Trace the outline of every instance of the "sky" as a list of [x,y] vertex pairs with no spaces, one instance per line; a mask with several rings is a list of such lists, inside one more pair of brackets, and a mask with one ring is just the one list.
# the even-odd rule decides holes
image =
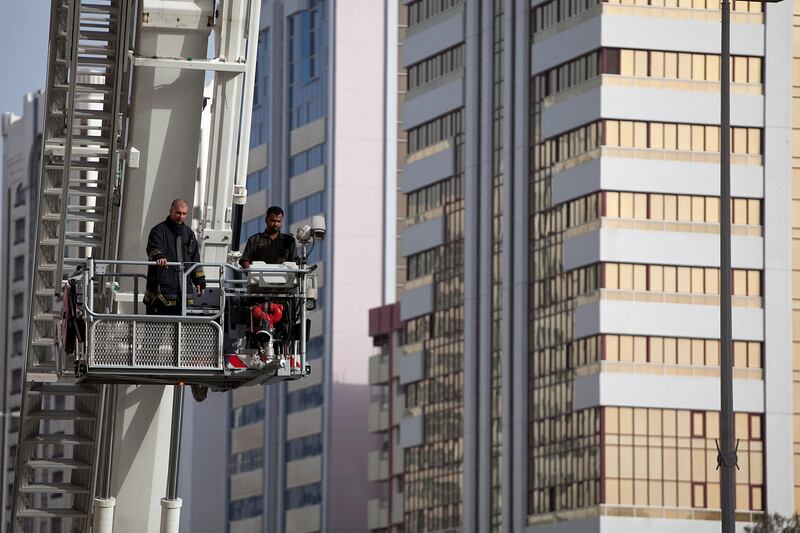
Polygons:
[[[22,111],[23,94],[44,88],[45,81],[49,26],[50,0],[0,0],[0,7],[3,13],[3,21],[0,25],[0,113],[11,111],[19,115]],[[0,161],[2,161],[2,150],[0,146]],[[2,173],[2,165],[0,165],[0,176]]]

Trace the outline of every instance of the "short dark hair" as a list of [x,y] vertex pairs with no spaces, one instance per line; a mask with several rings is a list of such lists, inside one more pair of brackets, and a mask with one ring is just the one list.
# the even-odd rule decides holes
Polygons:
[[278,206],[270,206],[267,211],[265,217],[265,219],[271,216],[272,215],[276,215],[285,216],[284,212],[282,208]]

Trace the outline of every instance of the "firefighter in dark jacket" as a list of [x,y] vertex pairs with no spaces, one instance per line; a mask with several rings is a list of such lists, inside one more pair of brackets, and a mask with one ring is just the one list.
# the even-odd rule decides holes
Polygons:
[[[182,199],[176,199],[171,204],[169,216],[162,222],[152,228],[149,235],[146,251],[149,260],[158,263],[148,267],[146,292],[143,300],[147,308],[147,314],[174,315],[180,314],[182,310],[180,276],[177,266],[166,266],[166,262],[183,262],[187,266],[200,260],[198,242],[192,230],[184,224],[188,211],[188,203]],[[186,286],[187,303],[192,303],[191,297],[193,293],[192,284],[197,287],[198,296],[203,296],[205,289],[205,276],[201,269],[195,269],[190,276],[192,283]]]

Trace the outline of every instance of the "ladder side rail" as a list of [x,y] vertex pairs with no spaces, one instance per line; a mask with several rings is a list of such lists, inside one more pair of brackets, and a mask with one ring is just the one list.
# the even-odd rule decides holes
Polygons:
[[[49,183],[47,144],[48,139],[52,134],[52,117],[49,116],[59,93],[53,89],[56,83],[58,55],[60,40],[56,37],[61,21],[59,15],[59,8],[62,3],[58,0],[51,0],[51,21],[50,32],[51,38],[48,49],[48,61],[47,90],[45,96],[45,106],[41,163],[41,170],[38,182],[37,221],[34,238],[35,243],[33,261],[34,266],[31,279],[30,301],[26,345],[26,364],[23,370],[23,383],[27,380],[29,371],[35,371],[37,361],[32,361],[36,356],[36,350],[32,347],[35,339],[36,327],[34,318],[37,314],[39,303],[38,291],[45,275],[41,272],[39,262],[42,258],[41,242],[43,235],[41,224],[41,215],[44,210],[47,196],[45,192]],[[68,0],[68,27],[72,27],[71,20],[74,9],[74,0]],[[71,46],[67,46],[66,53],[70,54]],[[68,35],[66,40],[70,40]]]
[[[25,436],[34,431],[33,425],[40,422],[28,420],[26,414],[41,406],[41,397],[33,398],[29,393],[30,385],[28,372],[33,366],[31,358],[36,356],[32,346],[34,334],[34,319],[38,305],[36,290],[39,283],[38,264],[41,254],[39,241],[42,232],[38,221],[35,230],[34,240],[33,275],[31,276],[28,327],[26,333],[26,363],[22,368],[23,393],[21,398],[17,453],[14,459],[14,480],[12,492],[10,527],[12,532],[21,531],[17,515],[23,505],[20,490],[25,463],[32,458],[34,451],[30,446],[24,444]],[[57,94],[53,89],[58,71],[56,66],[61,42],[57,37],[60,24],[59,9],[62,4],[61,0],[52,0],[50,16],[50,39],[48,47],[48,67],[43,132],[43,136],[40,174],[38,180],[38,193],[37,214],[42,212],[45,199],[44,191],[48,176],[47,171],[48,161],[47,150],[48,128],[52,128],[49,117],[50,112]],[[69,0],[67,20],[71,22],[74,10],[74,2]],[[72,51],[67,43],[67,55]],[[71,42],[69,34],[65,40]]]
[[116,235],[121,214],[120,205],[111,193],[113,188],[112,184],[120,185],[122,178],[122,159],[120,155],[120,146],[124,147],[125,134],[127,130],[127,120],[122,117],[122,109],[128,105],[123,106],[123,95],[129,95],[128,90],[132,69],[125,69],[127,58],[126,52],[132,35],[132,14],[133,2],[129,0],[120,0],[125,3],[121,6],[118,24],[118,36],[116,44],[116,61],[113,98],[111,108],[111,127],[109,148],[110,154],[108,162],[107,179],[108,194],[105,199],[105,213],[111,213],[114,208],[118,209],[116,222],[107,218],[104,230],[103,258],[116,258],[118,237]]
[[[64,172],[62,184],[62,190],[58,242],[54,276],[54,288],[56,296],[61,293],[61,285],[63,273],[63,253],[66,237],[66,225],[71,174],[73,132],[75,107],[75,87],[77,79],[77,63],[80,33],[80,19],[79,0],[74,0],[72,11],[72,45],[69,62],[69,88],[67,96],[67,107],[65,111],[66,128],[64,146]],[[61,358],[56,355],[56,370],[60,374],[60,362]]]

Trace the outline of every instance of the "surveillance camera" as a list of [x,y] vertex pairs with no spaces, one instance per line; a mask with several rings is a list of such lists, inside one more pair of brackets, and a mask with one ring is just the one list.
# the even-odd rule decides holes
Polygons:
[[323,240],[325,236],[326,232],[326,225],[324,216],[320,215],[314,215],[311,219],[311,228],[312,234],[315,240]]

